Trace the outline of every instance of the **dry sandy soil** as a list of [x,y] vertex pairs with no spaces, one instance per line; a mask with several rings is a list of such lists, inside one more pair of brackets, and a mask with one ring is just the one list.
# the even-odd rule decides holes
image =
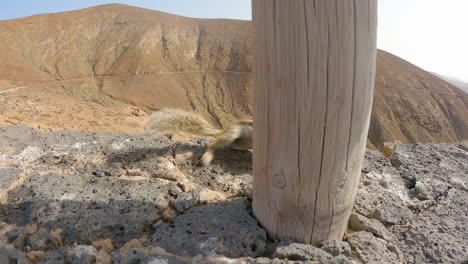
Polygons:
[[121,133],[131,133],[138,132],[139,128],[146,118],[147,114],[139,109],[130,105],[118,102],[111,103],[104,105],[101,103],[80,100],[65,94],[59,94],[50,92],[45,89],[40,89],[15,90],[9,93],[0,95],[0,125],[15,125],[20,124],[35,128],[45,132],[58,131],[66,129],[78,131],[97,131]]

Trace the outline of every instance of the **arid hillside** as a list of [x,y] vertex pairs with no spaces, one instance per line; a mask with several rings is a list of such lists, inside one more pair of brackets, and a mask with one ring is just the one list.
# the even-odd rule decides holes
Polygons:
[[468,94],[447,82],[427,72],[404,60],[384,51],[379,51],[377,58],[377,71],[373,110],[369,134],[369,140],[378,148],[380,143],[397,139],[404,143],[429,142],[455,142],[468,138]]
[[[0,22],[0,59],[3,63],[0,67],[0,80],[17,80],[23,84],[54,80],[69,80],[70,81],[33,87],[75,97],[80,100],[92,101],[104,104],[114,103],[115,99],[143,108],[156,110],[168,106],[177,106],[188,110],[195,109],[206,115],[219,125],[223,120],[247,114],[251,111],[251,98],[252,82],[251,71],[252,61],[251,26],[249,21],[193,19],[124,5],[111,4],[70,12],[40,15]],[[111,78],[87,78],[104,75],[139,75]],[[78,81],[69,79],[86,78]]]
[[[169,106],[198,111],[217,125],[224,125],[231,120],[252,113],[253,67],[253,36],[251,22],[245,21],[218,19],[194,19],[123,5],[112,4],[63,13],[47,14],[0,22],[0,95],[0,124],[24,124],[48,131],[67,129],[92,131],[97,130],[121,132],[134,132],[145,117],[145,113],[137,110],[150,111]],[[468,139],[468,95],[454,86],[415,66],[386,52],[378,51],[375,99],[369,137],[369,146],[381,149],[382,143],[398,139],[404,143],[421,142],[452,142]],[[7,93],[1,92],[19,86],[27,87]]]

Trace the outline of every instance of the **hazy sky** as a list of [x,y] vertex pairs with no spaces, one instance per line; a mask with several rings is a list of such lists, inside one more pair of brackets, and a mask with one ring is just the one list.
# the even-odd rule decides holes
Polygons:
[[426,70],[461,79],[468,83],[468,0],[379,0],[379,20],[378,47],[405,59]]
[[[456,77],[468,83],[468,0],[379,0],[379,21],[378,48],[388,51],[426,70],[436,72],[451,77]],[[102,0],[0,0],[0,20],[16,18],[35,14],[66,11],[109,3],[119,3],[137,6],[192,17],[217,18],[251,19],[251,0],[116,0],[112,1]]]

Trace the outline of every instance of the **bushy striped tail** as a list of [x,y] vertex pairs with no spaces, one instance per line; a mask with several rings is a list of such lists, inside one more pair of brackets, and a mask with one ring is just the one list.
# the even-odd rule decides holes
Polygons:
[[196,113],[185,111],[184,110],[167,108],[160,111],[155,112],[151,114],[147,122],[141,127],[141,134],[148,137],[166,136],[176,134],[181,132],[201,136],[215,136],[222,132],[221,130],[215,128],[202,117]]

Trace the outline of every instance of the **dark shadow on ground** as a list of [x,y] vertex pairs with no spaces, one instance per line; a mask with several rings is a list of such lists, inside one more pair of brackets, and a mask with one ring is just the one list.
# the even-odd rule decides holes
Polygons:
[[62,238],[64,245],[72,245],[73,243],[86,244],[102,239],[111,238],[115,246],[120,246],[124,243],[134,238],[139,238],[145,234],[150,234],[152,226],[160,217],[163,209],[155,203],[151,202],[145,202],[134,200],[111,200],[107,203],[93,201],[87,202],[67,201],[55,201],[51,200],[39,201],[28,201],[18,204],[0,205],[0,221],[10,223],[14,223],[20,226],[25,226],[29,224],[35,224],[40,227],[43,227],[50,231],[55,230],[59,228],[63,229]]
[[[180,164],[176,164],[183,170],[185,169],[196,170],[201,167],[200,162],[201,157],[206,149],[208,139],[204,138],[196,139],[189,142],[177,142],[169,146],[158,148],[144,148],[134,149],[130,151],[123,150],[110,153],[107,160],[109,164],[119,162],[126,164],[130,167],[134,168],[139,167],[139,168],[156,169],[154,160],[159,156],[163,156],[168,154],[174,157],[177,155],[183,155],[189,153],[193,154],[186,161]],[[214,169],[218,172],[230,173],[235,175],[244,174],[251,174],[252,170],[252,152],[236,150],[235,150],[228,147],[215,150],[215,157],[212,162],[208,167],[210,169]]]
[[[62,236],[63,246],[70,246],[74,244],[89,245],[94,241],[110,238],[116,248],[133,239],[147,235],[150,239],[142,244],[146,246],[158,246],[174,254],[185,256],[209,255],[214,253],[232,257],[240,257],[249,256],[256,257],[265,255],[268,241],[265,230],[258,226],[258,222],[251,215],[250,208],[245,198],[237,198],[217,203],[197,206],[187,210],[171,222],[154,224],[160,217],[161,208],[154,203],[131,200],[114,200],[107,203],[92,201],[88,202],[66,201],[29,201],[18,204],[0,205],[0,221],[24,227],[29,224],[35,224],[50,231],[59,228],[63,229]],[[19,228],[16,236],[10,235],[11,242],[18,250],[27,251],[28,235],[24,229]]]

